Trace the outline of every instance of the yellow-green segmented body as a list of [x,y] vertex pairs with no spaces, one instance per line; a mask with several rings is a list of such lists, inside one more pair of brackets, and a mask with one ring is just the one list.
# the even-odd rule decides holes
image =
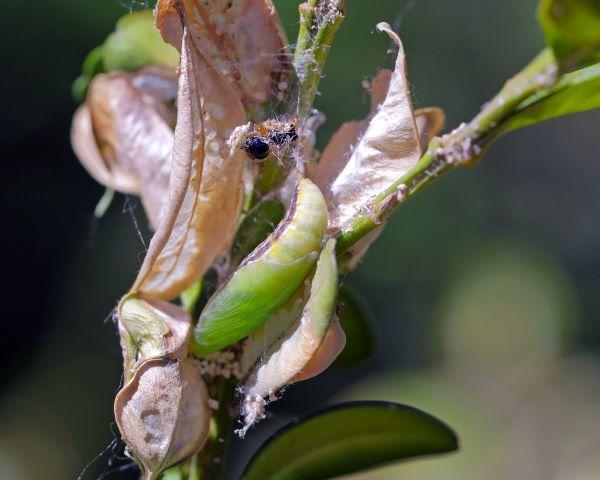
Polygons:
[[319,253],[327,226],[327,209],[325,201],[319,189],[309,179],[303,179],[300,183],[296,194],[285,217],[272,234],[245,259],[226,285],[214,294],[203,311],[194,333],[193,348],[197,355],[208,355],[245,337],[257,328],[286,301],[304,279],[314,265]]

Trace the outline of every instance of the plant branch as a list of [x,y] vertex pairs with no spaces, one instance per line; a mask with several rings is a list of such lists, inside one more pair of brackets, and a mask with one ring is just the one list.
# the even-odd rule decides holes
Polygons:
[[308,2],[301,4],[299,8],[300,16],[300,26],[294,58],[294,65],[298,78],[298,85],[299,95],[297,108],[299,116],[304,117],[310,112],[334,37],[345,16],[343,9],[345,0],[309,0]]
[[198,456],[196,464],[190,472],[189,480],[219,480],[222,475],[222,468],[225,463],[224,459],[231,441],[233,433],[233,423],[234,419],[231,410],[231,403],[235,395],[235,384],[233,380],[222,377],[216,379],[208,385],[210,397],[216,399],[218,406],[211,420],[209,439]]
[[[344,0],[310,0],[300,6],[300,30],[294,60],[294,64],[298,77],[299,100],[297,105],[289,105],[289,109],[297,109],[299,116],[305,116],[310,111],[333,39],[344,17],[342,9]],[[207,382],[210,397],[217,400],[218,406],[211,419],[210,436],[202,451],[189,462],[188,480],[220,480],[222,473],[222,467],[232,436],[234,413],[230,410],[235,396],[235,382],[231,379],[220,377]],[[276,168],[257,186],[261,195],[267,194],[270,189],[277,185],[280,173]],[[187,311],[193,311],[197,299],[197,295],[194,300],[186,305]]]
[[455,168],[474,165],[479,161],[494,139],[494,130],[526,99],[543,89],[551,87],[557,82],[558,67],[552,51],[545,49],[520,72],[509,80],[495,97],[483,107],[480,113],[467,124],[463,124],[448,134],[432,140],[427,150],[415,166],[374,199],[372,211],[364,214],[355,219],[348,228],[337,234],[337,247],[338,255],[342,254],[367,234],[381,224],[394,210],[400,204],[431,183],[442,174]]

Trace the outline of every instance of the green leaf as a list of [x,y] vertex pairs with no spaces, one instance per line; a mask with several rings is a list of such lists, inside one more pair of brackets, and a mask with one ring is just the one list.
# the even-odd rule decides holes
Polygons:
[[96,75],[112,70],[133,71],[146,66],[156,66],[165,68],[176,69],[179,62],[179,53],[171,46],[164,42],[159,32],[155,27],[153,15],[151,10],[142,10],[123,16],[117,23],[115,32],[111,33],[103,44],[91,50],[83,62],[81,75],[74,81],[71,88],[73,98],[80,103],[85,99],[89,86]]
[[71,86],[71,94],[74,100],[79,103],[83,102],[86,98],[88,89],[92,79],[89,75],[83,74],[75,79]]
[[515,109],[515,113],[508,117],[493,133],[494,139],[508,132],[550,119],[562,116],[594,109],[600,107],[600,63],[599,63],[580,70],[564,75],[556,85],[533,96],[524,102]]
[[244,401],[241,413],[244,415],[244,427],[235,431],[242,438],[251,426],[264,417],[265,398],[292,383],[308,379],[320,374],[331,365],[342,349],[345,339],[334,315],[338,286],[338,274],[334,239],[329,239],[320,256],[314,274],[309,275],[279,311],[252,333],[244,344],[240,363],[242,372],[250,374],[241,390],[244,394]]
[[103,57],[104,65],[107,71],[113,70],[130,71],[136,70],[145,66],[155,66],[172,69],[176,69],[179,62],[179,54],[175,48],[164,42],[154,23],[152,10],[142,10],[134,12],[123,17],[117,23],[115,32],[108,37],[104,44]]
[[104,44],[96,47],[89,52],[84,60],[82,67],[82,73],[87,75],[94,76],[105,71],[103,58]]
[[356,290],[347,286],[340,287],[338,298],[339,309],[338,318],[341,326],[346,336],[346,345],[343,351],[337,358],[334,365],[345,368],[351,368],[361,363],[371,356],[374,350],[374,339],[371,316],[367,306],[363,299]]
[[541,0],[538,10],[538,18],[544,32],[546,43],[553,49],[562,71],[567,71],[600,61],[600,0]]
[[439,420],[415,408],[388,402],[350,402],[337,405],[285,426],[273,435],[254,455],[242,476],[242,480],[319,480],[354,473],[386,463],[419,456],[450,452],[458,449],[458,440],[454,432]]
[[241,223],[232,246],[232,264],[237,265],[273,231],[276,226],[282,219],[285,213],[284,205],[278,200],[273,199],[265,201],[255,206],[248,214]]
[[180,467],[172,467],[164,472],[161,478],[161,480],[184,480],[183,474]]
[[74,99],[78,102],[82,102],[86,97],[89,86],[95,75],[104,72],[103,51],[104,46],[101,45],[91,50],[87,55],[82,66],[82,74],[72,83],[72,94]]

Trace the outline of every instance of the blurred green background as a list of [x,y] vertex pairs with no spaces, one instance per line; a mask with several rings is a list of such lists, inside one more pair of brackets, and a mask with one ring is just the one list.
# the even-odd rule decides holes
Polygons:
[[[235,442],[227,475],[235,480],[248,457],[269,432],[305,412],[340,399],[385,399],[408,403],[446,420],[462,437],[463,451],[451,456],[390,467],[355,478],[580,480],[597,478],[600,467],[600,308],[599,139],[600,113],[592,112],[519,131],[500,141],[476,169],[453,172],[399,209],[357,270],[343,280],[365,297],[376,325],[377,349],[371,360],[354,370],[332,369],[317,379],[289,388],[283,400],[274,404],[267,422],[242,441]],[[112,401],[120,383],[121,355],[110,313],[120,295],[128,289],[144,253],[130,214],[146,224],[136,200],[118,196],[106,217],[94,223],[91,213],[103,190],[84,171],[70,150],[68,132],[75,104],[69,92],[86,52],[103,41],[121,15],[145,4],[126,0],[35,0],[27,2],[4,2],[0,25],[0,46],[3,63],[0,97],[0,143],[4,149],[2,183],[5,308],[1,325],[0,440],[0,478],[19,480],[77,478],[87,463],[92,463],[81,478],[136,479],[114,440]],[[343,121],[361,118],[368,110],[368,99],[360,83],[393,61],[387,37],[374,32],[375,23],[388,20],[400,32],[408,57],[411,86],[416,107],[437,105],[445,109],[449,128],[474,115],[486,100],[542,47],[542,37],[534,20],[535,0],[370,0],[348,0],[348,15],[335,41],[317,105],[329,118],[320,131],[320,147]],[[292,40],[297,26],[297,1],[279,0],[277,4]]]

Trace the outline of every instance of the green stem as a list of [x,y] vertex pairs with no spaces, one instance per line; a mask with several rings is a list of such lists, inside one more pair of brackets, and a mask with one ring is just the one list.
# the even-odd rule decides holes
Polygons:
[[337,236],[337,251],[340,256],[367,234],[381,224],[399,204],[430,184],[442,174],[455,168],[474,165],[482,156],[494,137],[493,132],[513,111],[519,104],[532,95],[555,84],[557,80],[558,68],[554,56],[550,50],[546,49],[537,56],[520,72],[508,81],[497,95],[483,107],[481,111],[474,119],[441,138],[434,139],[417,164],[399,179],[375,198],[372,211],[357,218]]
[[299,100],[298,98],[297,112],[300,117],[304,117],[310,112],[331,46],[336,33],[344,18],[343,8],[345,1],[341,0],[334,1],[328,0],[311,0],[299,6],[300,16],[300,27],[294,59],[294,65],[298,78]]
[[211,420],[210,434],[206,444],[200,453],[197,457],[197,463],[194,467],[194,477],[191,468],[189,480],[220,480],[222,476],[222,468],[225,463],[225,457],[232,438],[233,430],[233,423],[234,419],[231,412],[231,404],[235,394],[235,384],[233,380],[220,377],[208,385],[210,397],[216,399],[218,403],[218,407]]
[[[332,41],[344,17],[342,9],[345,0],[310,0],[300,6],[300,30],[295,53],[294,64],[298,77],[299,103],[288,106],[290,111],[294,111],[303,117],[309,113],[315,97]],[[231,410],[232,403],[235,396],[235,384],[233,380],[220,377],[207,382],[210,397],[218,401],[218,407],[211,419],[211,427],[209,439],[200,453],[188,462],[189,469],[188,480],[217,480],[221,478],[224,459],[231,441],[234,420]],[[267,193],[282,179],[278,167],[270,169],[257,187],[258,197]],[[187,309],[193,311],[197,295],[189,295],[185,297]],[[194,299],[190,303],[189,296]]]
[[104,193],[98,202],[94,210],[94,218],[98,219],[102,218],[106,213],[112,202],[114,198],[115,190],[107,186]]
[[[210,432],[207,442],[200,453],[192,457],[183,467],[179,467],[179,475],[188,480],[220,480],[223,460],[231,440],[233,427],[233,419],[230,409],[231,403],[235,395],[235,384],[233,380],[221,377],[207,381],[207,387],[210,398],[218,401],[218,407],[211,419]],[[183,292],[181,296],[182,306],[193,316],[200,299],[203,287],[203,280],[201,279]]]

